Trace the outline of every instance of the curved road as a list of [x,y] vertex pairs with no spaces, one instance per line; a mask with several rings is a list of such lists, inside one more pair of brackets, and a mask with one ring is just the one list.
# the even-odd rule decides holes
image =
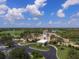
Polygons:
[[[40,51],[40,52],[45,58],[46,59],[57,59],[56,53],[56,49],[54,47],[50,46],[49,47],[49,51]],[[30,53],[29,52],[31,53],[33,51],[37,51],[33,49],[28,48],[30,47],[28,45],[26,48],[26,52]]]
[[[54,47],[50,46],[49,47],[49,51],[40,51],[40,52],[45,58],[46,59],[57,59],[56,53],[56,49]],[[6,59],[10,58],[9,57],[8,54],[9,56],[9,52],[16,48],[23,47],[25,46],[18,46],[13,48],[7,49],[9,48],[4,49],[0,49],[0,51],[3,51],[5,53],[6,57]],[[30,52],[31,54],[32,51],[36,51],[36,50],[29,48],[29,45],[31,44],[27,45],[25,48],[27,53],[28,52],[29,53]]]

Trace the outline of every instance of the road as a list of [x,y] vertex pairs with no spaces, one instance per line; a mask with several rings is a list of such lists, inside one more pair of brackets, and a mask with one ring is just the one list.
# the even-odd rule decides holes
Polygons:
[[[50,46],[49,47],[49,51],[39,51],[45,58],[46,59],[57,59],[56,53],[56,49],[54,47]],[[36,51],[38,50],[30,49],[29,46],[26,47],[26,52],[31,53],[32,51]]]

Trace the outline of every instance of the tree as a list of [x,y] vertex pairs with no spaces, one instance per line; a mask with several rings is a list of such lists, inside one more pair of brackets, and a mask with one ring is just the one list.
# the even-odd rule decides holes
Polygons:
[[30,57],[28,53],[24,51],[26,50],[23,48],[16,48],[10,52],[10,59],[30,59]]
[[0,51],[0,59],[5,59],[5,57],[4,53]]
[[3,34],[1,37],[0,42],[5,45],[10,47],[11,46],[13,45],[12,38],[13,38],[10,33],[5,33],[7,34]]
[[71,48],[68,54],[68,58],[66,59],[79,59],[79,51],[77,51],[77,50],[72,48],[72,50]]
[[31,54],[33,55],[33,59],[39,59],[43,58],[43,55],[37,51],[33,51]]

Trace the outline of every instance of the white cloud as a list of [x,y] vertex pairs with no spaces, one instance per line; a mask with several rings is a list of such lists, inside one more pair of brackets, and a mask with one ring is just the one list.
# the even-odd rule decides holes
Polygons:
[[79,16],[79,12],[78,11],[76,15]]
[[34,2],[35,4],[38,8],[46,5],[47,4],[43,2],[46,2],[46,0],[37,0]]
[[24,19],[24,17],[22,13],[26,11],[25,10],[24,8],[12,8],[12,9],[6,5],[6,1],[8,0],[0,0],[0,17],[4,17],[2,18],[9,20],[13,20],[18,19],[16,20],[23,19]]
[[0,15],[2,15],[6,13],[7,13],[8,8],[9,7],[4,4],[1,4],[0,7]]
[[79,12],[77,12],[77,13],[72,15],[69,20],[68,23],[70,25],[76,25],[74,26],[79,25]]
[[34,15],[42,15],[42,14],[35,5],[27,5],[26,9],[28,13],[29,12],[32,13]]
[[39,20],[39,18],[38,17],[34,17],[31,19],[35,20]]
[[17,20],[22,19],[24,19],[24,16],[22,14],[24,11],[25,10],[21,8],[15,9],[17,8],[11,8],[13,9],[9,9],[7,14],[5,16],[6,19],[9,20],[14,20],[12,19],[16,20],[17,18]]
[[47,4],[45,2],[47,1],[45,0],[35,0],[34,4],[30,5],[27,5],[26,7],[26,11],[27,11],[33,14],[34,15],[38,16],[39,15],[43,15],[43,11],[42,13],[39,9]]
[[0,0],[0,15],[2,15],[6,13],[8,9],[8,6],[5,4],[3,3],[6,3],[7,0]]
[[[44,11],[40,11],[40,8],[46,5],[46,3],[45,4],[46,0],[36,0],[34,1],[34,4],[29,4],[25,8],[10,8],[9,6],[6,5],[6,2],[7,0],[0,0],[0,17],[3,17],[4,19],[7,19],[7,20],[19,20],[19,19],[24,19],[24,16],[23,13],[28,13],[28,12],[30,13],[33,14],[34,17],[32,18],[31,19],[33,19],[33,20],[38,20],[38,18],[34,16],[39,16],[39,15],[43,15],[44,14]],[[30,19],[30,18],[29,19]]]
[[38,26],[42,25],[42,22],[38,22],[37,25]]
[[0,4],[2,4],[6,2],[8,0],[0,0]]
[[39,20],[39,18],[37,17],[29,17],[31,18],[27,18],[27,20]]
[[[79,0],[68,0],[63,4],[62,5],[62,10],[61,8],[62,11],[58,14],[56,15],[60,17],[62,16],[59,16],[59,14],[64,16],[65,15],[64,10],[70,7],[71,6],[78,4],[79,4]],[[59,8],[58,12],[60,10]]]
[[79,19],[75,18],[73,18],[69,20],[68,23],[70,25],[75,25],[73,26],[79,25]]
[[75,22],[76,20],[77,19],[72,19],[68,21],[68,24],[71,24]]
[[62,9],[59,9],[57,13],[57,16],[60,17],[65,17],[65,15]]
[[65,9],[73,5],[78,4],[79,4],[79,0],[67,0],[63,5],[62,3],[62,7]]
[[51,25],[52,24],[54,23],[52,22],[51,20],[47,23]]
[[77,13],[72,15],[72,16],[69,17],[72,18],[74,17],[75,18],[79,18],[79,12],[77,12]]
[[27,20],[31,20],[31,18],[27,18]]

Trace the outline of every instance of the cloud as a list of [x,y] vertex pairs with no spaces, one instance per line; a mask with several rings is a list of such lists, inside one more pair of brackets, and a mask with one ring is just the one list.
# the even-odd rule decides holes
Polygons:
[[0,4],[2,4],[6,2],[8,0],[0,0]]
[[43,11],[42,13],[39,9],[44,6],[46,5],[46,2],[45,4],[46,0],[35,0],[34,4],[27,5],[26,7],[26,11],[27,11],[32,14],[37,16],[42,15],[43,15]]
[[[46,5],[45,1],[46,3],[46,0],[35,0],[34,3],[35,4],[29,4],[24,8],[10,8],[7,4],[6,6],[6,1],[8,0],[0,0],[0,17],[4,17],[3,18],[11,21],[12,20],[17,20],[24,19],[24,17],[23,13],[28,13],[28,12],[32,14],[33,16],[37,16],[45,14],[44,13],[44,11],[40,11],[40,8],[45,6]],[[38,20],[38,18],[36,17],[31,18],[34,20]]]
[[11,8],[6,5],[6,1],[8,0],[0,0],[0,17],[3,17],[3,19],[11,20],[15,20],[15,19],[19,20],[20,19],[24,19],[24,17],[22,13],[26,11],[25,10],[24,8]]
[[76,15],[79,16],[79,12],[78,11]]
[[65,9],[73,5],[78,4],[79,4],[79,0],[67,0],[63,5],[62,3],[62,7]]
[[27,11],[28,12],[32,14],[37,16],[42,15],[42,14],[35,5],[27,5],[26,9]]
[[79,12],[77,12],[77,13],[70,16],[70,18],[79,18]]
[[46,5],[45,1],[46,3],[46,0],[37,0],[34,2],[35,4],[38,8]]
[[5,4],[3,3],[6,3],[7,0],[0,0],[0,17],[6,13],[8,9],[8,6]]
[[37,17],[29,17],[31,18],[27,18],[27,20],[39,20],[39,18]]
[[31,19],[35,20],[39,20],[39,18],[38,17],[34,17]]
[[59,9],[57,13],[57,16],[60,17],[65,17],[65,15],[62,9]]
[[68,22],[69,26],[70,25],[76,26],[79,25],[79,12],[76,13],[70,16],[70,20]]
[[60,11],[58,10],[62,10],[62,11],[58,13],[57,11],[57,15],[57,16],[61,17],[62,16],[58,16],[62,14],[63,15],[65,15],[64,10],[65,10],[71,6],[78,4],[79,4],[79,0],[68,0],[63,4],[62,5],[62,9],[57,10]]
[[28,16],[27,20],[31,20],[30,16],[29,18]]
[[5,16],[5,18],[9,20],[14,20],[12,19],[16,20],[17,18],[17,20],[24,19],[24,16],[22,14],[24,11],[25,10],[21,8],[15,9],[17,8],[12,8],[11,10],[10,8]]
[[9,7],[4,4],[1,4],[0,7],[0,15],[2,15],[6,13],[7,13],[8,8]]
[[72,19],[68,21],[68,24],[73,24],[74,22],[74,25],[77,19]]
[[37,26],[41,26],[42,24],[42,22],[38,22],[37,25]]
[[11,8],[6,5],[6,1],[8,0],[0,0],[0,17],[4,17],[2,18],[9,20],[13,20],[18,19],[16,20],[23,19],[24,19],[24,17],[22,13],[26,11],[23,11],[26,9],[22,8]]
[[52,25],[53,22],[51,20],[47,23],[50,25]]
[[69,20],[67,24],[70,26],[75,27],[77,27],[78,26],[79,28],[79,19],[77,18],[73,18]]

